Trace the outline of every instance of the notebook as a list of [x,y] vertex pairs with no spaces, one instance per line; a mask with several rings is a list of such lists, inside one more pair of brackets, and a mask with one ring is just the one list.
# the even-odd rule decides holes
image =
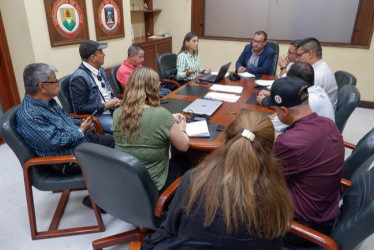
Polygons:
[[228,63],[222,66],[221,67],[217,75],[208,74],[201,77],[197,80],[204,82],[217,83],[224,79],[225,75],[227,72],[231,64],[231,62]]
[[207,121],[205,120],[201,120],[203,121],[200,121],[189,123],[186,124],[186,132],[189,137],[210,137],[209,129],[208,128]]
[[187,113],[191,113],[201,115],[207,115],[211,116],[222,104],[224,102],[220,101],[212,100],[201,99],[197,99],[194,101],[189,105],[185,108],[184,107],[183,112]]

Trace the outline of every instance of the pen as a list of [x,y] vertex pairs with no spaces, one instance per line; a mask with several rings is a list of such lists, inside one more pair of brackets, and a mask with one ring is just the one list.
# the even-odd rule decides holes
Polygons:
[[160,104],[163,104],[168,103],[168,100],[160,100]]

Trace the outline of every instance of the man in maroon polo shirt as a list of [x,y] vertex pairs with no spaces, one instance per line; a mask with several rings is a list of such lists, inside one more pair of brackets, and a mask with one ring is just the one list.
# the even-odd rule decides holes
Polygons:
[[[294,203],[295,220],[316,230],[329,235],[339,212],[340,188],[344,158],[344,141],[334,122],[327,118],[319,116],[311,110],[308,101],[307,82],[295,77],[284,77],[276,80],[273,84],[271,90],[271,101],[281,122],[290,125],[285,132],[277,137],[274,147],[274,154],[279,160]],[[290,233],[285,236],[285,244],[307,247],[311,244]]]

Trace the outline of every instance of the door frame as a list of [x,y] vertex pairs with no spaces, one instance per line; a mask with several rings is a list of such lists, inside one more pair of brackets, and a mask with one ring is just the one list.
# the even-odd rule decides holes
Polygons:
[[[0,10],[0,100],[3,114],[10,108],[15,105],[20,103],[20,98],[17,85],[12,63],[9,49],[6,37],[2,16]],[[0,144],[2,144],[3,140],[0,135]]]

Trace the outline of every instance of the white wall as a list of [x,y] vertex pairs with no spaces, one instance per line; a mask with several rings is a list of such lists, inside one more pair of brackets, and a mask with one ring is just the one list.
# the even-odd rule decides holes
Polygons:
[[[30,63],[39,62],[47,63],[56,66],[59,71],[57,75],[59,78],[65,75],[70,74],[78,67],[81,61],[78,50],[79,44],[55,47],[51,47],[50,43],[45,11],[43,0],[0,0],[0,7],[5,28],[18,88],[22,99],[24,95],[24,89],[23,85],[22,74],[24,67]],[[130,5],[129,0],[123,0],[123,12],[125,27],[125,37],[107,40],[102,42],[108,42],[109,47],[103,51],[106,53],[104,68],[108,68],[122,62],[127,55],[127,49],[131,44],[131,24]],[[89,39],[96,40],[96,35],[94,23],[94,15],[92,1],[86,1],[89,35]]]
[[[374,69],[374,38],[369,49],[340,48],[338,47],[323,47],[323,58],[329,65],[333,72],[340,70],[348,71],[357,77],[357,86],[361,94],[361,100],[374,102],[374,87],[371,86],[374,82],[374,78],[372,74]],[[170,32],[173,37],[173,52],[178,53],[185,34],[191,30],[191,0],[154,0],[154,8],[158,8],[163,9],[155,23],[155,32]],[[234,66],[236,61],[243,49],[246,43],[242,42],[211,40],[200,39],[199,50],[199,54],[201,59],[202,67],[206,68],[211,67],[214,71],[218,71],[220,66],[227,62],[231,61],[232,63],[230,70],[234,70]],[[280,44],[280,55],[286,53],[288,46],[287,44]],[[271,40],[271,33],[269,37]]]

